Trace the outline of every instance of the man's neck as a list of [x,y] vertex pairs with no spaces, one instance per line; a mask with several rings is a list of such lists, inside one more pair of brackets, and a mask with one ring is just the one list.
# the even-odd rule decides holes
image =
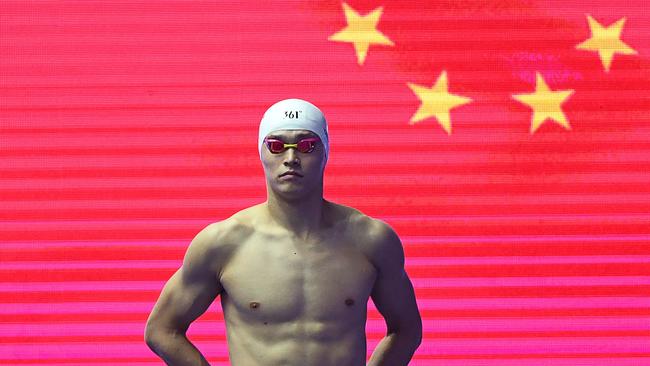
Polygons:
[[313,195],[297,201],[288,201],[274,195],[269,195],[266,205],[268,213],[272,222],[293,233],[302,239],[308,239],[312,233],[320,231],[323,221],[323,211],[326,202],[321,195]]

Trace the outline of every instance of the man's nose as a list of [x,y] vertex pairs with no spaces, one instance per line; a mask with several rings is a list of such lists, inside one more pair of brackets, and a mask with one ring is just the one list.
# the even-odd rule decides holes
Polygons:
[[284,158],[284,165],[290,166],[295,165],[299,165],[300,163],[300,159],[299,159],[297,150],[293,148],[289,148],[285,151]]

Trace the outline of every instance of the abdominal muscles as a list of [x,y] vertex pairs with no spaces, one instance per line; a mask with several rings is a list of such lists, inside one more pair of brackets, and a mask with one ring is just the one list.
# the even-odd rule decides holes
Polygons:
[[236,325],[231,322],[227,322],[227,332],[231,366],[361,366],[365,365],[366,355],[365,325],[345,326],[297,320],[293,322],[277,324],[270,323],[259,325]]

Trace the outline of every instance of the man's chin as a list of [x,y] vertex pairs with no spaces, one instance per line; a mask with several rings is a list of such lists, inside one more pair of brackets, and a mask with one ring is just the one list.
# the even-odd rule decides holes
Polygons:
[[309,190],[305,187],[300,185],[288,184],[279,184],[274,187],[273,190],[276,195],[281,197],[285,200],[290,201],[297,201],[302,199],[309,195]]

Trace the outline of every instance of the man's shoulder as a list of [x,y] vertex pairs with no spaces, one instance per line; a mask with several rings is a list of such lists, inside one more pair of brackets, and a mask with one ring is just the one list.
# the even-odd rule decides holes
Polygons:
[[395,231],[389,224],[382,220],[368,215],[355,208],[339,204],[335,204],[337,208],[343,212],[342,216],[346,222],[347,230],[353,238],[355,242],[363,246],[367,250],[373,251],[380,250],[386,246],[402,245]]
[[222,221],[223,225],[231,229],[239,229],[247,227],[249,228],[253,227],[261,212],[260,212],[264,207],[264,202],[259,204],[241,209],[225,220]]
[[386,222],[380,219],[371,217],[367,215],[357,217],[356,242],[358,247],[368,259],[378,270],[383,271],[389,268],[394,268],[403,266],[404,260],[404,251],[402,243],[395,230]]
[[363,242],[367,245],[368,249],[374,252],[384,252],[388,250],[392,251],[397,247],[401,248],[402,244],[395,230],[386,222],[380,219],[367,216],[364,224],[366,238]]
[[250,209],[254,209],[254,206],[240,211],[233,215],[223,220],[212,223],[203,228],[195,237],[192,241],[191,246],[195,246],[197,250],[207,253],[216,254],[225,254],[235,249],[253,230],[253,226],[248,218],[250,215]]
[[252,226],[247,224],[241,217],[234,215],[223,220],[209,224],[199,231],[193,239],[187,249],[183,262],[184,266],[200,272],[201,268],[209,268],[214,272],[220,273],[240,245],[252,231]]

